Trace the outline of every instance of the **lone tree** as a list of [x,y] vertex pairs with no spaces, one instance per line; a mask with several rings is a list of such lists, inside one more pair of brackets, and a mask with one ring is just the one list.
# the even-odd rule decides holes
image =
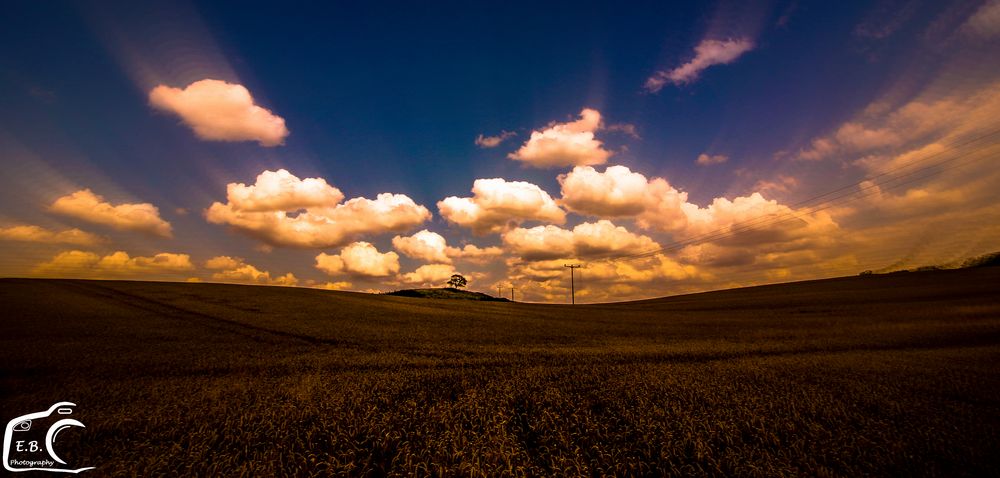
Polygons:
[[453,274],[447,284],[448,285],[455,288],[461,288],[467,286],[467,279],[463,276],[459,274]]

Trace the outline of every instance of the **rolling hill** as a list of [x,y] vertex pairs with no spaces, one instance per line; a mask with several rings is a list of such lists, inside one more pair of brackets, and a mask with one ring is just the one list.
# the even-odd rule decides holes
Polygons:
[[60,435],[60,455],[78,465],[97,466],[92,475],[423,475],[772,475],[988,476],[1000,473],[996,452],[1000,418],[1000,267],[842,278],[730,290],[633,302],[574,306],[401,297],[305,289],[209,284],[20,279],[0,279],[0,399],[5,420],[66,400],[76,403],[85,427]]

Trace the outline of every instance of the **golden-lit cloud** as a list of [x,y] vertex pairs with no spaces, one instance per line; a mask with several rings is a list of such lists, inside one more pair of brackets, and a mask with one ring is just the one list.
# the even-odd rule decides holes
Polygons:
[[445,238],[439,234],[428,230],[422,230],[410,236],[397,236],[392,239],[393,247],[399,252],[408,257],[430,263],[450,264],[455,260],[461,260],[467,262],[483,264],[500,256],[504,252],[498,247],[481,247],[468,243],[461,248],[448,246]]
[[552,123],[543,130],[532,132],[528,140],[516,151],[508,155],[509,158],[537,168],[548,168],[604,164],[613,153],[604,149],[603,143],[595,138],[595,133],[602,125],[601,113],[594,109],[586,108],[581,111],[578,121],[562,123]]
[[375,246],[366,242],[356,242],[343,248],[340,253],[335,255],[323,253],[316,256],[316,268],[332,276],[346,275],[372,277],[386,277],[398,273],[400,268],[398,255],[391,251],[384,253],[379,252]]
[[507,139],[517,135],[513,132],[504,130],[500,134],[493,136],[488,136],[481,134],[478,135],[475,140],[475,144],[481,148],[487,149],[494,148],[498,146]]
[[328,282],[330,281],[322,283],[313,285],[312,287],[328,290],[344,290],[351,289],[353,286],[352,282],[344,281]]
[[216,281],[255,284],[294,286],[298,284],[298,279],[291,273],[272,278],[271,274],[267,271],[261,271],[256,267],[247,263],[241,258],[236,258],[228,256],[216,256],[206,261],[205,268],[218,271],[212,274],[212,279]]
[[158,208],[150,203],[124,203],[116,205],[112,205],[101,196],[94,193],[89,189],[82,189],[69,195],[58,198],[49,208],[53,212],[96,224],[104,225],[119,230],[140,232],[163,237],[172,237],[171,225],[160,217]]
[[241,85],[213,79],[203,79],[190,84],[183,89],[162,85],[158,85],[149,92],[149,102],[155,108],[175,114],[201,139],[217,141],[256,141],[262,146],[268,147],[281,145],[289,134],[283,118],[256,104],[248,89]]
[[55,231],[34,225],[20,225],[0,229],[0,240],[53,244],[64,244],[80,246],[93,246],[106,242],[106,239],[91,233],[75,228],[67,229],[60,231]]
[[528,220],[534,220],[561,224],[565,222],[565,213],[556,203],[549,194],[536,185],[527,182],[509,181],[499,178],[492,179],[477,179],[472,187],[473,197],[448,197],[437,203],[440,214],[449,222],[472,229],[477,234],[501,232]]
[[453,266],[449,264],[427,264],[419,267],[412,272],[401,274],[400,279],[404,282],[410,284],[416,284],[434,286],[443,286],[450,278],[456,272]]
[[439,234],[425,229],[407,237],[401,236],[395,236],[392,240],[393,248],[408,257],[432,263],[451,263],[451,259],[447,253],[447,244],[445,238]]
[[721,40],[717,39],[706,39],[700,42],[694,49],[695,56],[689,61],[671,70],[657,72],[646,80],[645,88],[651,92],[658,92],[668,83],[679,85],[695,81],[700,75],[702,71],[711,66],[731,63],[754,48],[754,42],[747,38]]
[[569,230],[551,225],[539,226],[532,228],[517,228],[503,234],[503,242],[511,253],[526,260],[539,260],[570,257],[577,258],[589,258],[611,253],[630,253],[645,252],[657,249],[659,245],[649,237],[632,233],[622,226],[618,226],[607,220],[600,220],[594,223],[582,223]]
[[459,260],[476,264],[484,264],[496,259],[503,254],[503,250],[499,247],[491,246],[485,247],[481,247],[471,244],[467,244],[461,248],[449,246],[446,251],[449,257]]
[[373,200],[365,198],[354,198],[339,204],[344,195],[320,178],[309,178],[302,180],[282,169],[276,172],[266,171],[257,177],[256,185],[232,184],[227,186],[227,203],[214,202],[206,212],[206,219],[211,223],[224,224],[273,246],[312,248],[338,247],[362,236],[403,231],[419,225],[431,218],[431,212],[403,194],[381,193]]
[[124,276],[145,276],[151,274],[164,274],[177,273],[194,270],[189,254],[160,253],[147,257],[140,256],[134,257],[123,251],[119,251],[103,256],[90,252],[75,250],[60,252],[51,260],[38,265],[33,272],[37,275],[49,277],[77,277],[94,278]]

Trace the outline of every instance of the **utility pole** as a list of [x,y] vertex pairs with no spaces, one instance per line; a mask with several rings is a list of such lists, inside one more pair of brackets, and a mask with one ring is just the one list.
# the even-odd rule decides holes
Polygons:
[[571,272],[571,303],[575,305],[575,288],[574,269],[580,268],[582,265],[577,264],[575,265],[564,265],[564,267],[570,268]]
[[502,284],[499,284],[497,285],[498,289],[498,293],[497,297],[499,298],[502,298]]
[[511,301],[514,302],[514,295],[515,287],[511,286]]

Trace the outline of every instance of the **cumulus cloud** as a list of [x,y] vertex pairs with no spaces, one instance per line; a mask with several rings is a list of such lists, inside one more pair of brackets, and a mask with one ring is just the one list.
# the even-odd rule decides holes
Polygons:
[[295,210],[335,205],[344,199],[343,193],[338,189],[330,185],[322,178],[310,178],[300,179],[284,169],[276,171],[265,171],[257,176],[255,184],[248,186],[242,183],[231,183],[227,185],[227,196],[232,207],[248,212]]
[[425,229],[407,237],[401,236],[395,236],[392,240],[393,248],[408,257],[432,263],[451,263],[451,259],[447,253],[447,244],[445,238],[439,234]]
[[644,211],[648,186],[647,178],[642,174],[633,172],[625,166],[610,166],[602,173],[589,166],[577,166],[570,173],[559,175],[558,180],[561,186],[562,197],[560,203],[572,211],[584,214],[610,217],[634,215]]
[[205,264],[206,268],[219,271],[212,274],[212,279],[217,281],[243,283],[290,286],[298,285],[298,279],[291,273],[272,278],[271,274],[267,271],[261,271],[256,267],[247,263],[241,258],[235,258],[228,256],[219,256],[209,259]]
[[565,213],[548,194],[536,185],[527,182],[513,181],[509,182],[499,178],[477,179],[472,187],[473,197],[449,197],[437,203],[440,214],[449,222],[472,229],[477,234],[501,232],[528,220],[534,220],[561,224],[565,222]]
[[529,139],[516,151],[508,155],[509,158],[537,168],[547,168],[603,164],[613,154],[603,148],[603,143],[595,138],[595,133],[602,125],[601,113],[595,109],[585,108],[580,112],[580,118],[576,121],[564,123],[553,123],[541,131],[532,131]]
[[576,168],[571,172],[559,178],[563,196],[559,202],[577,213],[602,217],[634,217],[638,226],[645,229],[669,233],[679,238],[687,238],[713,233],[725,234],[739,228],[738,239],[748,241],[771,242],[788,240],[793,230],[799,234],[822,234],[835,230],[837,226],[828,214],[821,212],[797,211],[774,200],[767,199],[758,192],[730,199],[722,197],[715,198],[706,208],[689,202],[687,193],[676,188],[663,178],[649,179],[622,166],[613,166],[601,173],[589,167]]
[[516,136],[515,132],[503,130],[500,134],[493,136],[487,136],[480,134],[475,138],[475,143],[478,147],[486,149],[490,148],[494,148],[498,146],[507,139],[511,137]]
[[421,284],[442,286],[448,281],[453,274],[456,274],[454,267],[448,264],[428,264],[418,267],[415,271],[402,274],[400,278],[403,282],[411,284]]
[[561,258],[592,258],[611,253],[630,253],[647,252],[659,248],[658,244],[649,237],[632,233],[622,226],[618,226],[607,220],[600,220],[594,223],[582,223],[569,230],[551,225],[514,229],[502,235],[504,243],[513,254],[530,261]]
[[273,246],[312,248],[338,247],[364,235],[404,231],[431,219],[431,212],[405,195],[386,193],[378,194],[376,199],[354,198],[339,204],[344,195],[320,178],[307,178],[302,180],[282,169],[276,172],[266,171],[258,176],[255,185],[231,184],[227,186],[227,203],[214,202],[206,212],[206,218],[210,223],[224,224]]
[[380,253],[374,245],[366,242],[356,242],[343,248],[339,254],[334,255],[323,253],[316,256],[316,268],[332,276],[345,275],[372,277],[385,277],[398,273],[400,268],[398,255],[394,252]]
[[468,262],[480,264],[486,263],[495,259],[503,254],[503,250],[499,247],[492,246],[486,247],[481,247],[471,244],[466,244],[463,248],[452,247],[448,247],[446,251],[449,257]]
[[701,166],[706,166],[724,163],[728,161],[729,157],[725,155],[710,155],[703,153],[698,156],[695,163]]
[[753,41],[747,38],[725,40],[709,39],[704,40],[695,47],[694,51],[695,55],[693,59],[678,67],[668,71],[659,71],[646,80],[645,88],[651,92],[658,92],[668,83],[679,85],[695,81],[706,68],[716,65],[731,63],[744,54],[752,50],[755,46]]
[[184,272],[195,269],[188,254],[160,253],[150,257],[137,256],[133,257],[123,251],[119,251],[103,256],[90,252],[75,250],[60,252],[51,260],[38,265],[34,270],[34,274],[50,277],[95,277],[148,275],[160,273],[165,274]]
[[113,205],[105,201],[103,197],[94,193],[89,189],[83,189],[59,198],[49,207],[52,212],[72,217],[92,223],[104,225],[119,230],[140,232],[163,237],[172,237],[171,225],[160,217],[158,208],[149,203],[124,203],[117,205]]
[[103,238],[76,228],[55,231],[34,225],[20,225],[0,229],[0,240],[28,242],[50,244],[65,244],[81,246],[93,246],[107,241]]
[[204,79],[193,83],[182,89],[159,84],[149,92],[149,102],[155,108],[175,114],[201,139],[217,141],[256,141],[262,146],[268,147],[281,145],[289,134],[284,119],[268,110],[255,104],[254,99],[245,86],[212,79]]

